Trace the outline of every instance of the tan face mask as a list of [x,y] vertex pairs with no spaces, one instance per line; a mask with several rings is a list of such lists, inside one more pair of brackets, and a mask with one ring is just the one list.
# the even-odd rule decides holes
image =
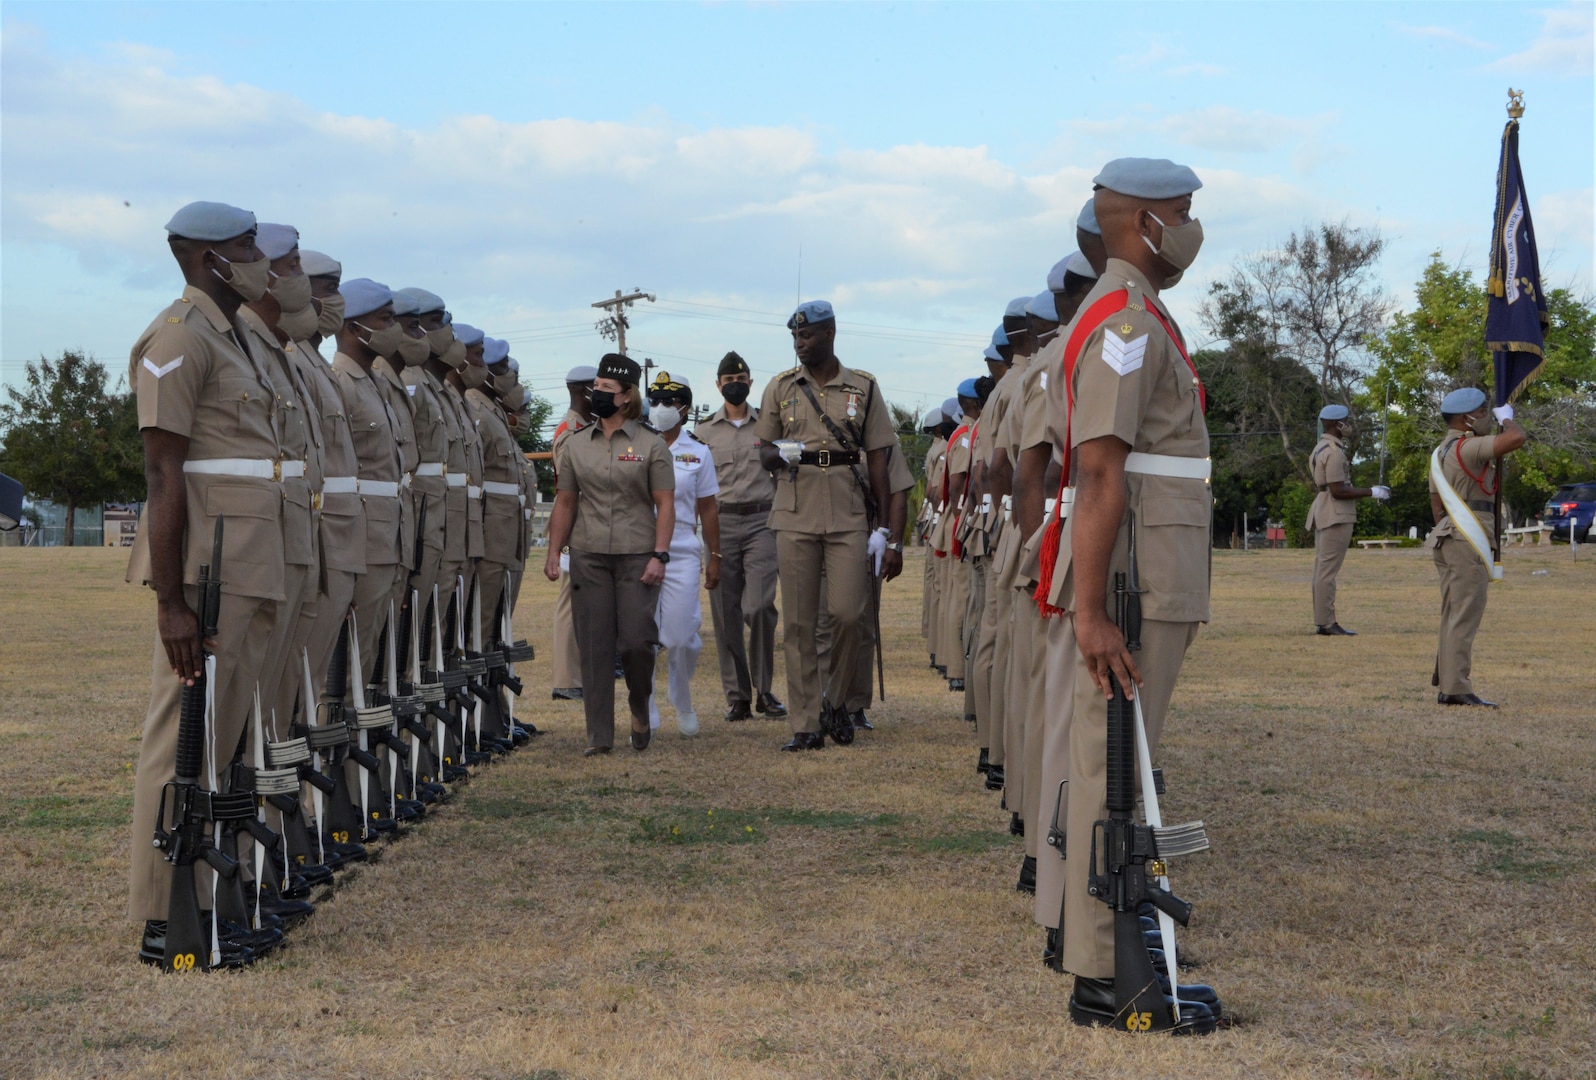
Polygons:
[[344,321],[345,301],[341,294],[336,292],[328,296],[319,299],[320,311],[315,330],[325,337],[335,336],[342,326]]
[[515,372],[507,372],[500,374],[492,374],[492,381],[495,391],[502,396],[509,394],[518,383],[518,377]]
[[451,346],[455,341],[452,329],[446,326],[437,329],[426,331],[427,340],[430,353],[441,358],[445,357]]
[[228,267],[228,273],[224,275],[221,271],[213,269],[213,273],[232,288],[244,301],[252,303],[259,300],[267,293],[271,281],[270,261],[263,255],[253,263],[230,262],[211,249],[211,254]]
[[466,366],[467,348],[461,341],[453,340],[442,355],[442,359],[445,364],[456,371],[462,371]]
[[303,274],[293,275],[279,275],[272,278],[270,286],[270,292],[284,313],[296,313],[312,305],[312,289],[309,278]]
[[478,364],[466,364],[460,372],[464,385],[469,389],[479,388],[488,381],[489,372],[485,366]]
[[424,363],[430,354],[430,350],[426,337],[416,338],[404,333],[399,340],[398,349],[399,355],[407,366],[416,367]]
[[391,359],[397,352],[400,341],[404,337],[403,330],[397,323],[380,330],[373,330],[356,320],[353,325],[366,332],[365,344],[379,356]]
[[318,329],[318,315],[313,305],[308,305],[294,312],[283,312],[278,319],[278,329],[287,336],[290,341],[301,341],[309,339]]

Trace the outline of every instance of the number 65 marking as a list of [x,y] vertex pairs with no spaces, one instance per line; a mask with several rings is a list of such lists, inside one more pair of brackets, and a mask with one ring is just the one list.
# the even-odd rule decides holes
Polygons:
[[1128,1015],[1126,1021],[1127,1031],[1150,1031],[1152,1027],[1152,1014],[1149,1010],[1141,1012],[1134,1012]]

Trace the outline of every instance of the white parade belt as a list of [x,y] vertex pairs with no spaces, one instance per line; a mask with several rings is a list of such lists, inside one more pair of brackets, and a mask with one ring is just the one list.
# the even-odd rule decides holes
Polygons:
[[217,458],[184,461],[183,471],[190,474],[211,475],[265,479],[277,481],[287,478],[303,478],[307,464],[303,460],[245,459]]
[[400,483],[396,481],[385,481],[358,479],[358,492],[363,495],[368,495],[378,497],[395,498],[399,496]]
[[467,486],[468,478],[466,473],[462,472],[446,472],[445,475],[447,486],[453,488],[462,488]]
[[476,485],[467,484],[467,489],[468,499],[478,500],[482,499],[483,489]]
[[402,476],[399,482],[400,487],[407,490],[411,487],[412,479],[412,474],[409,472],[405,472]]
[[1011,522],[1012,518],[1012,495],[1005,495],[1001,497],[1001,506],[1003,519],[1005,523]]
[[442,463],[420,463],[413,472],[416,477],[424,477],[445,476],[445,465]]
[[1211,463],[1209,458],[1199,458],[1171,455],[1130,452],[1123,468],[1128,473],[1208,481],[1211,475]]
[[353,476],[340,476],[336,477],[326,477],[323,483],[322,494],[352,494],[358,492],[358,478]]
[[493,494],[503,496],[519,497],[522,493],[521,485],[513,483],[490,481],[483,481],[482,490],[488,494]]

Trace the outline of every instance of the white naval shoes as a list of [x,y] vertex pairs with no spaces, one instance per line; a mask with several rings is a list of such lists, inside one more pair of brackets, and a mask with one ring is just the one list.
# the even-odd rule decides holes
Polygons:
[[683,715],[679,715],[677,719],[678,730],[681,735],[689,737],[697,735],[700,729],[699,720],[695,712]]

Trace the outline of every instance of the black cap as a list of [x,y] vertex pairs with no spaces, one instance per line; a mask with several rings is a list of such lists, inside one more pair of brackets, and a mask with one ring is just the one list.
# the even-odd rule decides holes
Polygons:
[[717,378],[729,375],[742,374],[751,374],[748,365],[741,356],[734,351],[729,351],[722,359],[717,369]]
[[638,386],[642,372],[640,365],[621,354],[612,353],[602,356],[597,369],[597,378],[610,379],[632,387]]

